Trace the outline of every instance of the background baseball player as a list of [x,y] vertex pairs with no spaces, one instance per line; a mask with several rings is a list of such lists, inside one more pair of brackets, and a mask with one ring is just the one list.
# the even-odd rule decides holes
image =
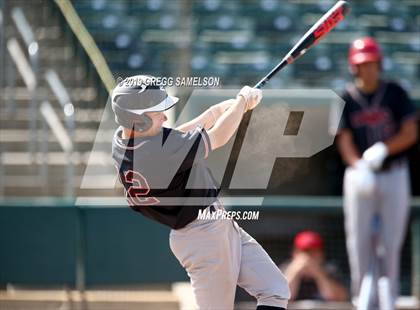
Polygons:
[[291,300],[316,300],[339,301],[344,301],[348,300],[348,294],[347,290],[343,284],[342,274],[338,267],[331,261],[327,261],[326,252],[324,246],[324,241],[320,234],[314,231],[308,230],[300,232],[295,236],[290,260],[282,264],[281,268],[288,280],[291,292]]
[[[262,98],[262,91],[246,86],[242,88],[235,99],[225,101],[213,106],[196,118],[174,129],[162,127],[167,119],[163,111],[173,106],[179,99],[167,95],[164,89],[154,85],[147,85],[146,80],[152,78],[147,76],[136,76],[124,80],[113,90],[112,103],[116,121],[121,127],[116,131],[113,143],[113,157],[116,161],[121,181],[124,186],[128,201],[132,208],[147,217],[171,227],[170,240],[171,249],[181,264],[188,272],[199,309],[233,309],[237,284],[259,300],[257,309],[286,309],[289,291],[286,279],[261,246],[232,220],[196,220],[199,208],[211,212],[223,208],[217,198],[218,188],[206,164],[206,158],[211,151],[225,145],[237,129],[244,113],[256,107]],[[187,205],[190,197],[196,198],[194,206]]]
[[406,153],[407,149],[415,143],[417,138],[417,128],[415,120],[415,109],[405,91],[397,83],[381,79],[381,65],[382,57],[379,45],[372,37],[366,37],[353,41],[349,53],[349,63],[351,71],[355,78],[353,84],[348,86],[343,95],[345,104],[340,131],[338,137],[338,147],[343,159],[348,166],[344,178],[344,203],[346,238],[351,270],[353,297],[358,295],[362,278],[367,271],[372,250],[370,246],[370,236],[372,217],[375,212],[379,215],[382,225],[381,238],[386,250],[385,271],[391,281],[393,298],[395,299],[399,292],[399,258],[409,212],[410,181]]

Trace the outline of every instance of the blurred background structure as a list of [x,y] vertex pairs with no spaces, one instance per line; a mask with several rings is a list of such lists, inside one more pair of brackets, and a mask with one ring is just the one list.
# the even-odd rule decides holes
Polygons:
[[[0,160],[0,289],[0,308],[15,309],[17,302],[8,293],[29,288],[53,288],[65,291],[56,304],[71,300],[78,305],[79,295],[71,295],[76,287],[79,291],[108,288],[126,289],[114,299],[132,300],[132,307],[168,309],[178,309],[178,301],[170,284],[188,279],[167,247],[167,230],[132,213],[129,209],[97,204],[75,206],[75,197],[122,197],[121,188],[82,188],[81,184],[87,164],[100,176],[96,182],[113,183],[110,142],[114,128],[106,127],[98,134],[101,121],[113,119],[106,109],[109,91],[117,78],[138,74],[173,77],[180,76],[220,76],[221,88],[237,88],[246,84],[252,85],[269,71],[298,39],[336,1],[298,0],[111,0],[0,0]],[[267,88],[331,88],[339,94],[351,77],[348,70],[347,55],[350,42],[361,35],[373,35],[381,45],[385,56],[383,67],[386,76],[401,83],[410,94],[416,105],[420,109],[420,2],[416,0],[353,0],[351,15],[321,43],[267,84]],[[263,244],[273,258],[279,263],[288,257],[294,234],[303,229],[313,229],[322,233],[330,251],[329,258],[334,259],[348,276],[340,197],[343,166],[334,145],[310,158],[281,158],[276,162],[264,203],[260,221],[240,223]],[[411,173],[414,198],[410,225],[403,251],[401,271],[402,294],[420,297],[420,155],[418,144],[411,152]],[[101,309],[102,296],[91,293],[92,309]],[[171,89],[185,102],[193,89]],[[238,305],[246,310],[248,297],[238,291]],[[252,204],[237,201],[235,208],[253,208]],[[149,295],[130,294],[126,290],[139,289]],[[286,180],[280,176],[290,170],[292,177]],[[29,304],[37,299],[29,296]],[[175,111],[181,112],[182,104]]]

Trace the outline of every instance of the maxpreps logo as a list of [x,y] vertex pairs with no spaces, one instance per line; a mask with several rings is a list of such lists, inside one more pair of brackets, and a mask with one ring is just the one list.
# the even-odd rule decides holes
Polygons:
[[200,209],[197,218],[199,220],[258,220],[259,218],[259,211],[238,211],[219,209],[213,212],[208,211],[208,209]]
[[[322,89],[265,89],[264,99],[253,112],[243,137],[231,176],[224,180],[233,148],[233,141],[216,152],[210,152],[205,162],[206,167],[211,172],[216,184],[226,184],[227,189],[246,191],[263,191],[267,189],[278,158],[308,158],[332,145],[345,103],[334,91]],[[109,153],[110,145],[102,141],[111,143],[114,133],[114,119],[104,113],[81,184],[80,189],[88,189],[115,190],[117,176],[112,160],[102,162],[102,156]],[[154,178],[146,182],[141,161],[132,167],[133,173],[119,176],[126,178],[133,187],[130,194],[136,197],[135,206],[156,204],[157,200],[150,200],[149,189],[167,189],[179,169],[193,146],[189,147],[180,148],[165,169],[165,177]],[[235,97],[239,89],[194,89],[179,114],[174,127],[189,121],[194,113],[201,113],[215,104]],[[160,205],[184,205],[195,206],[200,205],[210,197],[199,197],[194,195],[186,197],[158,197]],[[177,141],[176,131],[170,131],[164,143],[155,149],[155,155],[171,153],[172,141]],[[197,184],[193,178],[195,174],[191,172],[184,188],[203,190],[209,185],[214,189],[213,184],[201,183]],[[291,167],[279,176],[279,182],[286,182],[295,172],[298,167]],[[264,199],[259,194],[252,199],[252,206],[260,206]],[[207,139],[203,139],[201,143],[205,152],[208,148]],[[203,159],[199,156],[195,157],[192,164]],[[228,213],[226,216],[234,217],[242,215]],[[139,152],[133,152],[133,163],[135,158]],[[98,183],[98,177],[105,180]],[[78,200],[79,205],[84,200]],[[121,168],[117,162],[117,169]]]

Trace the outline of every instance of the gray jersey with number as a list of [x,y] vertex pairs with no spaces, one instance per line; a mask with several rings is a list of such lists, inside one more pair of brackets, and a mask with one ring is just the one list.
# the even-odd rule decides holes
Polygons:
[[199,127],[189,132],[184,133],[177,130],[164,127],[158,135],[150,137],[142,137],[127,139],[122,139],[122,127],[116,131],[113,141],[113,155],[121,182],[124,186],[128,202],[131,207],[145,216],[175,229],[182,228],[196,218],[199,209],[204,209],[215,201],[218,194],[218,187],[211,173],[206,164],[206,159],[210,150],[210,142],[206,131]]

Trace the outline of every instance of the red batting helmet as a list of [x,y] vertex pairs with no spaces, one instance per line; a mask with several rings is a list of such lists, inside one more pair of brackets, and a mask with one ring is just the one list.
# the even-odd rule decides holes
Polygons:
[[322,249],[324,243],[322,237],[317,232],[311,231],[302,231],[295,236],[294,242],[294,246],[295,248],[303,251],[315,249]]
[[382,58],[382,54],[379,45],[376,40],[371,37],[366,37],[355,40],[352,44],[349,51],[349,63],[352,69],[357,65],[362,64],[368,62],[381,62]]

